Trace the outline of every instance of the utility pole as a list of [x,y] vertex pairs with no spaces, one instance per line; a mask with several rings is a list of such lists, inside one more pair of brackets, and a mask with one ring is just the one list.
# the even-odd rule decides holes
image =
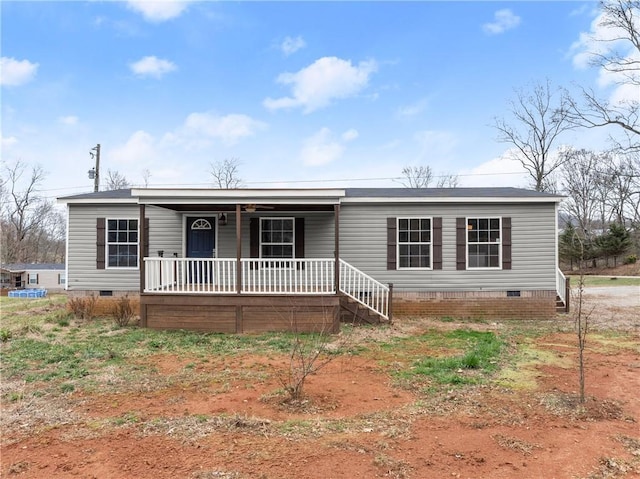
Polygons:
[[90,150],[90,157],[96,160],[95,167],[91,169],[88,173],[90,179],[94,179],[94,192],[99,192],[99,178],[100,156],[100,144],[95,145],[97,146]]

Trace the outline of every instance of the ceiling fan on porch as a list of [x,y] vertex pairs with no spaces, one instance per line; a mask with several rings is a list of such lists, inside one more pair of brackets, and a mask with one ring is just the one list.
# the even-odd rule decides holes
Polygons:
[[248,213],[253,213],[260,209],[261,210],[269,210],[274,209],[274,206],[265,205],[251,204],[247,204],[242,207],[243,211],[247,212]]

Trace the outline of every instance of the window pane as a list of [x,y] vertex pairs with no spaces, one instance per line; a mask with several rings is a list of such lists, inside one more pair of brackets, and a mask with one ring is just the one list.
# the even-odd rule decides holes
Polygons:
[[421,241],[424,242],[431,242],[430,231],[423,231],[421,234]]
[[473,243],[478,242],[478,232],[477,230],[473,230],[468,232],[468,242]]
[[409,238],[409,233],[407,232],[400,232],[398,241],[401,243],[406,242],[408,242]]
[[489,237],[488,235],[488,231],[484,230],[482,230],[478,232],[478,241],[481,242],[488,242]]
[[500,220],[496,218],[492,218],[491,220],[490,218],[490,225],[491,229],[498,230],[500,227]]
[[408,228],[408,220],[406,219],[401,219],[398,221],[398,225],[399,229],[403,230],[407,230]]
[[483,230],[487,230],[488,228],[488,219],[479,219],[478,222],[478,229]]
[[130,232],[129,235],[128,241],[134,243],[138,241],[138,233],[136,232]]
[[410,222],[410,229],[413,230],[418,230],[420,226],[420,220],[418,219],[411,219]]
[[421,222],[421,229],[424,230],[430,230],[430,219],[422,219]]
[[115,232],[109,232],[107,237],[107,241],[110,242],[116,242],[117,240],[117,233]]
[[410,237],[410,241],[413,242],[419,242],[420,240],[420,235],[419,231],[412,231],[409,233]]
[[401,256],[405,256],[409,254],[409,246],[407,245],[400,245],[399,248],[399,253]]
[[476,219],[469,219],[468,222],[468,226],[472,227],[471,228],[471,230],[477,230],[478,228],[478,220]]
[[489,241],[493,243],[498,241],[500,237],[499,231],[491,230],[493,231],[490,231]]

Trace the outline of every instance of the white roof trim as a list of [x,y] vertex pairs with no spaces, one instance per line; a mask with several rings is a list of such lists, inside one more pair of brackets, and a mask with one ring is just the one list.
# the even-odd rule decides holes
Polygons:
[[107,204],[128,204],[133,205],[138,204],[137,198],[130,197],[128,198],[63,198],[57,198],[57,204],[96,204],[100,205]]
[[345,189],[192,189],[134,188],[131,192],[133,197],[146,198],[177,198],[182,200],[208,198],[217,200],[224,199],[238,199],[244,202],[249,202],[249,200],[298,199],[317,199],[326,198],[336,199],[345,197]]
[[546,203],[552,202],[559,203],[564,199],[558,196],[542,197],[483,197],[479,196],[473,197],[447,197],[439,196],[437,197],[347,197],[340,200],[341,203],[411,203],[415,204],[434,203],[472,203],[476,204],[481,203]]

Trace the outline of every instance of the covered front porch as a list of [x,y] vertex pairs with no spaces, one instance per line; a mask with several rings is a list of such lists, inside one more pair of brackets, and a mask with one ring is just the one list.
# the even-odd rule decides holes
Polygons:
[[[253,194],[245,190],[209,190],[206,197],[199,191],[186,191],[180,196],[160,190],[136,190],[140,204],[140,277],[141,321],[143,326],[166,329],[177,328],[224,332],[255,332],[279,330],[312,331],[338,331],[341,318],[349,314],[356,320],[388,321],[391,317],[390,288],[340,259],[339,237],[340,229],[339,190],[315,190],[311,197],[308,192],[270,191],[266,197],[264,189]],[[163,225],[169,215],[182,227],[173,227],[173,234]],[[169,211],[159,215],[158,210]]]

